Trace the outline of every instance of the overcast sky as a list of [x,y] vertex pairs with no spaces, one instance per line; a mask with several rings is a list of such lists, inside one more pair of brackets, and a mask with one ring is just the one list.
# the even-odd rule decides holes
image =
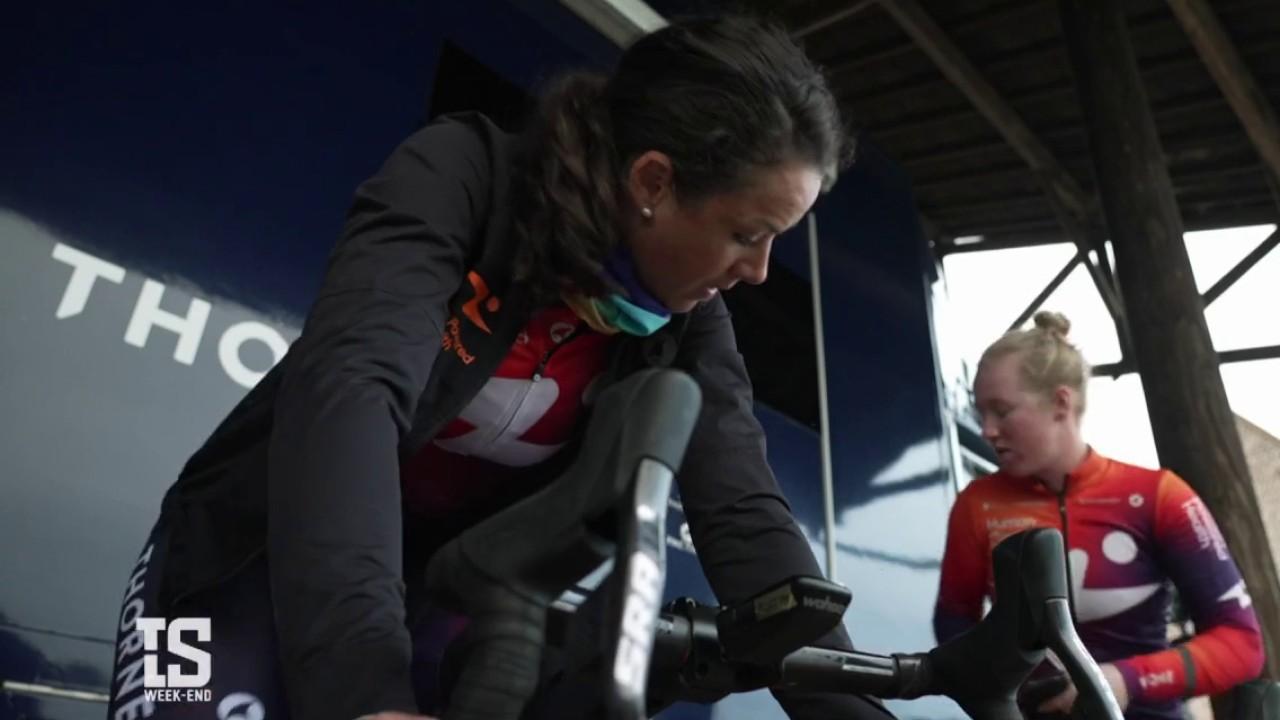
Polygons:
[[[1074,246],[1058,245],[949,255],[944,262],[950,305],[939,318],[939,341],[942,353],[959,354],[973,367],[984,348],[1001,333],[1074,255]],[[1247,347],[1280,345],[1280,250],[1272,251],[1205,311],[1210,331],[1218,351]],[[1086,439],[1103,454],[1144,466],[1158,466],[1140,383],[1135,373],[1117,379],[1093,378],[1084,428]],[[1121,356],[1113,324],[1085,269],[1079,266],[1042,307],[1064,313],[1072,322],[1071,337],[1092,364],[1117,362]],[[1226,392],[1234,412],[1280,438],[1280,359],[1221,365]],[[1276,228],[1268,225],[1186,234],[1186,242],[1199,289],[1205,291]]]

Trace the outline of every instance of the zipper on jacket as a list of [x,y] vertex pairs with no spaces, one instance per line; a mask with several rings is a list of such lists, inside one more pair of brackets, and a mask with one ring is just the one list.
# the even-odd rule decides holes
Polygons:
[[532,379],[535,383],[541,379],[547,365],[554,354],[562,347],[566,345],[582,333],[586,323],[579,322],[570,333],[563,339],[544,352],[533,372]]
[[534,385],[542,379],[542,374],[552,356],[563,346],[580,334],[584,324],[580,322],[561,342],[553,344],[549,349],[544,352],[532,374],[530,383],[523,388],[518,399],[509,406],[501,419],[480,443],[486,446],[490,444],[507,433],[511,425],[526,401]]
[[1066,497],[1068,478],[1064,476],[1062,487],[1058,494],[1058,505],[1062,527],[1064,551],[1064,560],[1065,564],[1069,605],[1073,623],[1077,623],[1076,599],[1074,595],[1074,587],[1070,557],[1068,512],[1066,502]]

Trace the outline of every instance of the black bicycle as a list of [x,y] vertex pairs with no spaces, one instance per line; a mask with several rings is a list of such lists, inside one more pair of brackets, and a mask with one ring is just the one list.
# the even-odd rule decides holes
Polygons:
[[[466,531],[435,554],[427,570],[428,591],[436,601],[471,616],[469,627],[449,650],[449,664],[455,668],[444,720],[530,720],[543,717],[642,720],[675,701],[713,702],[728,694],[764,688],[791,687],[908,699],[934,694],[950,696],[975,720],[1019,720],[1022,716],[1016,701],[1017,690],[1052,648],[1079,690],[1076,713],[1088,720],[1122,720],[1118,704],[1071,623],[1061,534],[1051,529],[1031,530],[1007,539],[993,551],[997,601],[976,627],[926,653],[882,655],[809,646],[840,622],[851,598],[848,589],[820,578],[795,577],[733,608],[708,607],[686,599],[660,607],[665,581],[666,502],[700,407],[700,390],[690,377],[673,370],[650,370],[634,375],[601,395],[575,461],[564,474],[540,491]],[[610,559],[614,570],[593,599],[602,617],[587,640],[564,637],[573,624],[551,605],[566,589]],[[559,646],[577,649],[559,652],[553,667],[544,649]]]

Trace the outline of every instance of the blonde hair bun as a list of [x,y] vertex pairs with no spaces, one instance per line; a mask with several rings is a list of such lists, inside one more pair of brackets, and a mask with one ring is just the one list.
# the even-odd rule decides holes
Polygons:
[[1066,338],[1072,324],[1063,314],[1050,311],[1041,311],[1034,314],[1034,328],[1008,331],[985,350],[979,363],[979,372],[991,359],[1013,354],[1019,355],[1018,365],[1022,380],[1027,389],[1052,397],[1057,387],[1065,385],[1077,391],[1079,399],[1076,409],[1077,416],[1084,412],[1086,402],[1087,382],[1091,371],[1080,350]]
[[1051,311],[1040,311],[1035,314],[1033,319],[1036,328],[1045,331],[1065,340],[1067,337],[1071,327],[1071,322],[1066,316],[1060,313]]

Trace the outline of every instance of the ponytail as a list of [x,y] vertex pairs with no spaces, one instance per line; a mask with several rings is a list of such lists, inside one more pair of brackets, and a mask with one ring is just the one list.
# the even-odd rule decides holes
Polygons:
[[552,301],[565,291],[600,297],[610,291],[602,269],[604,261],[620,240],[619,171],[605,95],[607,79],[591,73],[574,73],[559,78],[543,96],[537,116],[526,136],[530,149],[527,168],[517,194],[516,230],[521,236],[522,252],[517,264],[517,279],[529,284],[537,301]]

